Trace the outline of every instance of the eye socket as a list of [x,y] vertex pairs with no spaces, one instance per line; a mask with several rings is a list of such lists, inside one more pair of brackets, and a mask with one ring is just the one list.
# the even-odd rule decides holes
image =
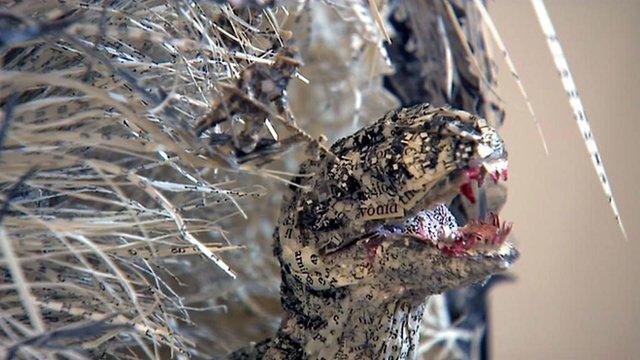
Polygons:
[[445,128],[454,134],[460,137],[474,142],[478,142],[482,141],[482,136],[478,134],[478,132],[472,125],[464,123],[457,121],[452,121],[445,124]]

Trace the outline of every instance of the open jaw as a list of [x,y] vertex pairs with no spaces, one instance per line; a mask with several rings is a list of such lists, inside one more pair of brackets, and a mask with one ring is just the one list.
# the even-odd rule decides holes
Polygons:
[[[383,226],[381,231],[414,239],[423,244],[437,248],[446,256],[455,257],[496,257],[506,261],[506,267],[517,258],[517,250],[506,240],[512,228],[512,222],[501,222],[497,213],[490,213],[481,219],[456,219],[450,208],[455,198],[462,197],[472,204],[476,202],[477,192],[489,183],[484,180],[488,177],[495,183],[507,179],[507,160],[501,159],[486,160],[474,166],[470,165],[453,173],[443,181],[413,209],[412,214],[401,223],[392,224],[388,223]],[[477,190],[473,183],[477,184]]]

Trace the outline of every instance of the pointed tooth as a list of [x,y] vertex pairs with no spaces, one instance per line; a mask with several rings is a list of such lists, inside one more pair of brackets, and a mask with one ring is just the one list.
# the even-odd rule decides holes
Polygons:
[[460,190],[461,194],[467,198],[474,205],[476,201],[474,192],[472,187],[470,183],[466,183],[460,186]]
[[497,169],[496,168],[495,164],[491,163],[484,163],[483,166],[487,173],[496,184],[498,179],[495,174],[499,174]]
[[499,179],[500,179],[500,174],[498,170],[496,170],[489,173],[489,174],[493,181],[497,184]]
[[500,221],[498,215],[492,212],[490,213],[491,221],[492,225],[498,228],[500,227]]
[[504,238],[507,239],[505,238],[509,235],[513,228],[513,223],[514,222],[508,221],[504,223],[502,229],[503,229],[501,233]]

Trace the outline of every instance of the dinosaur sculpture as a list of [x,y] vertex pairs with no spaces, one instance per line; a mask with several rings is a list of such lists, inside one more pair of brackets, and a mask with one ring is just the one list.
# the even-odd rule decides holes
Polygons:
[[303,164],[291,196],[285,199],[279,222],[274,235],[274,251],[281,265],[282,280],[281,295],[285,316],[275,337],[232,354],[231,359],[410,359],[416,356],[420,324],[427,296],[482,280],[490,275],[507,269],[518,256],[518,251],[505,240],[511,228],[511,223],[500,224],[498,216],[492,213],[485,219],[472,220],[462,227],[447,206],[459,195],[475,203],[474,186],[483,186],[485,176],[489,175],[495,182],[507,177],[507,155],[502,140],[485,120],[465,112],[423,104],[389,113],[375,123],[335,143],[331,149],[337,159],[322,156]]

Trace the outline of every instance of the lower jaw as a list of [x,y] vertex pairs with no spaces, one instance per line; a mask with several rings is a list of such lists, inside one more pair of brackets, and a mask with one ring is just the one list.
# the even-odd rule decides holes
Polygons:
[[409,221],[405,223],[405,232],[417,238],[417,240],[436,247],[445,254],[451,256],[457,256],[499,253],[502,246],[511,230],[512,224],[508,222],[501,225],[498,215],[491,214],[483,220],[472,220],[463,226],[458,226],[458,221],[446,205],[441,204],[429,210],[425,210],[419,213]]

